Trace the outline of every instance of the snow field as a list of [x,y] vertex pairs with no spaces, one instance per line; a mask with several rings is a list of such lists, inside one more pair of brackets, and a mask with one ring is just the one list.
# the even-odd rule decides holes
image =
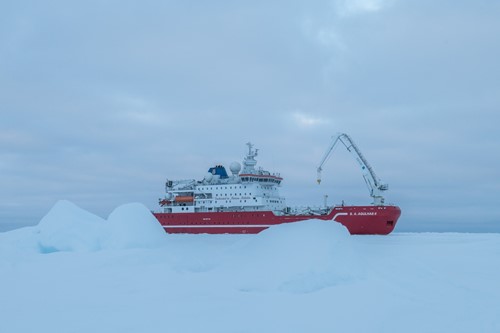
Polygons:
[[68,201],[61,201],[35,226],[0,234],[0,332],[338,332],[500,332],[500,234],[394,234],[387,236],[350,236],[340,224],[314,220],[273,227],[257,235],[167,235],[145,206],[130,204],[119,207],[105,220],[81,209]]

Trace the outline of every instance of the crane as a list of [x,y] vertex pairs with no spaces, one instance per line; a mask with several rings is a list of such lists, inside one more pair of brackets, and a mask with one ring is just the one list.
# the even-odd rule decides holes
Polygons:
[[373,204],[379,206],[384,206],[384,201],[383,192],[388,190],[388,184],[382,182],[376,175],[373,169],[368,162],[350,136],[344,133],[340,133],[332,137],[331,143],[321,161],[317,169],[317,181],[319,185],[321,182],[321,175],[322,169],[325,163],[338,143],[341,142],[351,154],[353,154],[356,160],[360,166],[362,171],[363,177],[370,193],[370,195],[374,200]]

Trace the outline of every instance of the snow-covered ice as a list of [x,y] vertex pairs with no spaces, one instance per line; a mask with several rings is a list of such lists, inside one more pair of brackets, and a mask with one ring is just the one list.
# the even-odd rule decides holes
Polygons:
[[144,205],[137,203],[132,203],[120,206],[111,213],[107,221],[85,210],[66,200],[61,200],[42,218],[38,225],[21,229],[6,233],[0,239],[0,250],[5,252],[34,251],[41,253],[63,252],[85,252],[112,249],[149,248],[164,245],[167,240],[162,227]]
[[432,233],[396,233],[386,236],[352,236],[339,224],[316,220],[273,227],[257,235],[167,235],[144,205],[130,204],[119,207],[105,220],[66,201],[60,201],[37,225],[0,234],[0,332],[305,332],[500,332],[500,234]]

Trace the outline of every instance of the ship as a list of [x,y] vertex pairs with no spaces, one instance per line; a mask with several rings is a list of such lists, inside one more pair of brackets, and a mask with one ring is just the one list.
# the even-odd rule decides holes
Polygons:
[[325,199],[325,204],[319,207],[289,207],[279,192],[283,179],[279,173],[272,173],[260,167],[256,167],[258,152],[252,143],[247,143],[248,149],[242,163],[232,162],[229,167],[230,175],[224,166],[219,164],[211,166],[201,180],[190,179],[184,180],[167,180],[165,184],[165,195],[159,199],[160,212],[152,212],[167,233],[208,234],[256,234],[272,226],[287,223],[294,223],[314,219],[322,220],[329,223],[333,222],[343,224],[352,235],[372,234],[387,235],[393,231],[402,211],[395,205],[386,205],[383,194],[388,188],[375,174],[372,168],[350,136],[344,133],[334,136],[317,169],[317,183],[321,183],[321,170],[337,144],[342,143],[354,156],[359,165],[373,201],[371,204],[361,206],[340,204],[328,206]]

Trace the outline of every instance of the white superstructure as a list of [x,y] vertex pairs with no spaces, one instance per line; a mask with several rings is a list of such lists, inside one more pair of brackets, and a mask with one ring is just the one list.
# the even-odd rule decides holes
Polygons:
[[272,211],[278,215],[287,213],[285,199],[279,195],[279,189],[282,179],[279,174],[271,173],[261,168],[255,168],[257,162],[255,158],[258,154],[258,150],[253,148],[252,143],[247,143],[248,151],[243,161],[243,169],[239,162],[231,162],[230,169],[232,174],[228,175],[223,165],[217,165],[209,169],[203,180],[199,181],[193,179],[176,181],[167,180],[165,198],[161,199],[160,203],[165,213],[223,212],[260,211]]

